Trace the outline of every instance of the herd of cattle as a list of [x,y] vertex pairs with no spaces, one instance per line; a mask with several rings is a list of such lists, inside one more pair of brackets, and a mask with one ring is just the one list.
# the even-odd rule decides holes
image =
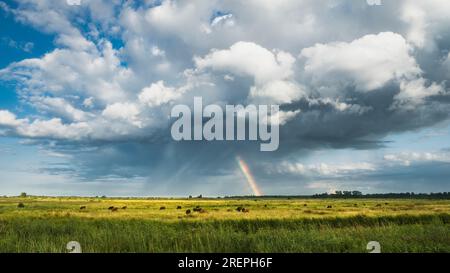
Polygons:
[[[192,209],[187,209],[185,212],[186,215],[190,215],[193,212],[204,213],[208,212],[207,211],[199,206],[197,206]],[[120,208],[119,207],[111,206],[107,208],[112,212],[116,212],[120,209],[125,210],[127,209],[127,206],[124,206]],[[236,208],[236,211],[245,213],[249,213],[250,212],[249,209],[246,208],[242,206],[240,206]],[[87,210],[87,206],[80,206],[80,210]],[[177,210],[181,210],[182,208],[182,206],[177,206],[176,208]],[[161,210],[165,210],[166,208],[165,206],[161,206],[160,209]],[[230,209],[226,210],[229,211],[233,211]]]

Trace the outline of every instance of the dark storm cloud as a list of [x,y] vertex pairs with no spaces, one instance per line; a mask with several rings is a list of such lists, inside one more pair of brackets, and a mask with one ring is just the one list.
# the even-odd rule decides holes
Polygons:
[[[449,119],[450,96],[448,91],[450,36],[447,19],[435,10],[434,1],[424,8],[425,18],[412,18],[404,1],[389,1],[373,8],[362,1],[259,1],[239,2],[199,1],[197,6],[182,1],[164,2],[157,7],[133,4],[116,5],[112,10],[106,5],[96,6],[88,1],[82,11],[75,12],[65,5],[52,6],[48,0],[38,5],[21,3],[15,13],[22,22],[56,35],[58,50],[44,57],[12,65],[0,71],[0,80],[15,80],[20,93],[26,103],[37,108],[38,118],[48,122],[34,123],[36,116],[24,114],[30,119],[20,119],[8,112],[0,112],[0,126],[8,135],[36,139],[45,149],[71,156],[64,166],[47,166],[40,171],[71,176],[84,181],[115,177],[126,179],[144,178],[149,187],[165,183],[181,192],[192,187],[226,179],[236,173],[236,156],[242,156],[254,170],[262,183],[285,192],[297,186],[315,182],[316,178],[305,174],[269,174],[264,166],[304,157],[318,150],[350,149],[359,150],[376,150],[387,146],[385,136],[429,127]],[[178,103],[192,104],[193,96],[202,96],[205,103],[252,104],[251,89],[268,87],[272,81],[288,82],[300,86],[304,94],[281,102],[281,110],[300,112],[280,127],[280,148],[274,153],[259,152],[259,142],[174,142],[170,135],[170,123],[166,120],[171,105]],[[441,189],[446,183],[445,164],[428,163],[415,168],[400,167],[368,174],[366,170],[337,177],[320,178],[332,182],[338,180],[353,186],[364,181],[383,189],[402,190],[410,186],[416,189]],[[418,90],[405,105],[396,106],[405,84],[419,81]],[[247,61],[248,54],[234,56],[231,47],[241,41],[248,41],[243,46],[261,54]],[[230,12],[232,21],[213,26],[211,22],[217,10]],[[434,83],[443,87],[438,94],[414,97],[416,93],[423,93]],[[222,60],[210,60],[211,54],[220,51],[228,53],[230,64],[224,65]],[[283,66],[277,55],[281,50],[294,60],[294,64]],[[380,71],[361,65],[361,70],[351,68],[366,59],[369,65],[380,65]],[[195,58],[209,61],[207,68],[200,68]],[[145,100],[146,88],[159,97]],[[350,57],[362,51],[363,60]],[[319,54],[301,54],[307,48]],[[54,14],[49,20],[37,14]],[[252,73],[247,73],[248,62],[253,66]],[[349,54],[348,59],[338,60],[342,54]],[[434,181],[432,186],[425,183],[427,177]],[[379,77],[387,69],[389,78]],[[319,52],[324,49],[330,54],[323,56]],[[378,60],[378,55],[392,54]],[[307,72],[306,66],[311,64],[312,70]],[[47,96],[58,100],[44,100]],[[396,63],[395,57],[404,58]],[[84,11],[91,16],[84,18]]]

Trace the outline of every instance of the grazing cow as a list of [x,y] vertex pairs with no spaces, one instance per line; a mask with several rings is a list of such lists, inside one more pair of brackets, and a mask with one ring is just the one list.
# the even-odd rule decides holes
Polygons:
[[244,213],[249,213],[249,210],[245,208],[243,208],[242,211]]
[[165,210],[166,208],[167,207],[164,206],[160,207],[160,210]]
[[381,207],[382,205],[381,204],[377,204],[376,207]]
[[385,205],[389,205],[389,203],[385,203]]
[[189,209],[186,210],[186,215],[187,215],[191,214],[191,210]]
[[304,207],[307,207],[307,204],[304,204]]
[[127,206],[123,206],[122,208],[123,210],[127,209]]
[[181,206],[177,206],[177,209],[182,209],[182,207]]
[[117,212],[118,210],[118,208],[114,207],[110,210],[113,212]]
[[236,211],[237,210],[239,212],[240,212],[244,209],[242,208],[244,207],[241,206],[237,207]]
[[201,209],[197,212],[202,213],[207,213],[207,211],[203,209]]
[[114,206],[111,206],[107,209],[110,210],[114,209]]
[[330,205],[328,205],[327,208],[330,209],[333,207]]
[[194,210],[192,211],[197,212],[199,212],[203,209],[198,206],[192,209]]
[[264,207],[267,208],[267,204],[265,204]]
[[232,209],[227,209],[227,212],[232,212]]
[[81,205],[80,210],[85,210],[86,208],[86,206],[82,206]]

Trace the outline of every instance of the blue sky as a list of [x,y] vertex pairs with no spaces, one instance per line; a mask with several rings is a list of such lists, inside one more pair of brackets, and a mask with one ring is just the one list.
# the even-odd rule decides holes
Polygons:
[[[295,0],[230,2],[216,1],[100,1],[82,0],[80,6],[69,6],[64,1],[0,1],[0,194],[13,195],[25,191],[31,194],[54,195],[104,195],[127,196],[245,195],[253,194],[235,161],[237,155],[246,161],[264,194],[309,194],[342,190],[360,190],[364,192],[426,192],[449,191],[450,147],[449,97],[450,61],[450,4],[443,0],[432,0],[420,3],[403,0],[372,7],[365,1],[336,0],[300,1]],[[194,96],[202,96],[204,103],[275,104],[281,105],[280,149],[272,153],[260,152],[252,142],[237,143],[175,142],[171,139],[168,115],[174,104],[192,104]]]

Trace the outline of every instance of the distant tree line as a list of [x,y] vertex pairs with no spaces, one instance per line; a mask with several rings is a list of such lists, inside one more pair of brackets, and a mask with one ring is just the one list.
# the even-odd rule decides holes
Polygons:
[[450,192],[428,193],[416,193],[412,192],[400,193],[391,193],[369,194],[363,194],[359,191],[337,191],[333,194],[328,193],[316,194],[311,197],[316,198],[389,198],[412,199],[450,199]]
[[330,195],[334,197],[359,197],[364,196],[362,192],[358,191],[337,191],[333,194],[326,193],[313,195],[313,197],[318,196],[326,196]]
[[450,199],[450,192],[428,193],[416,193],[412,192],[400,193],[387,193],[365,194],[359,191],[337,191],[334,193],[325,193],[310,195],[277,195],[255,196],[226,196],[223,198],[234,199],[250,199],[248,198],[257,199],[263,198],[286,199],[301,199],[310,198],[315,199],[330,198],[343,198],[341,199],[350,198],[382,198],[384,199],[389,198],[396,199],[394,198],[405,199]]

